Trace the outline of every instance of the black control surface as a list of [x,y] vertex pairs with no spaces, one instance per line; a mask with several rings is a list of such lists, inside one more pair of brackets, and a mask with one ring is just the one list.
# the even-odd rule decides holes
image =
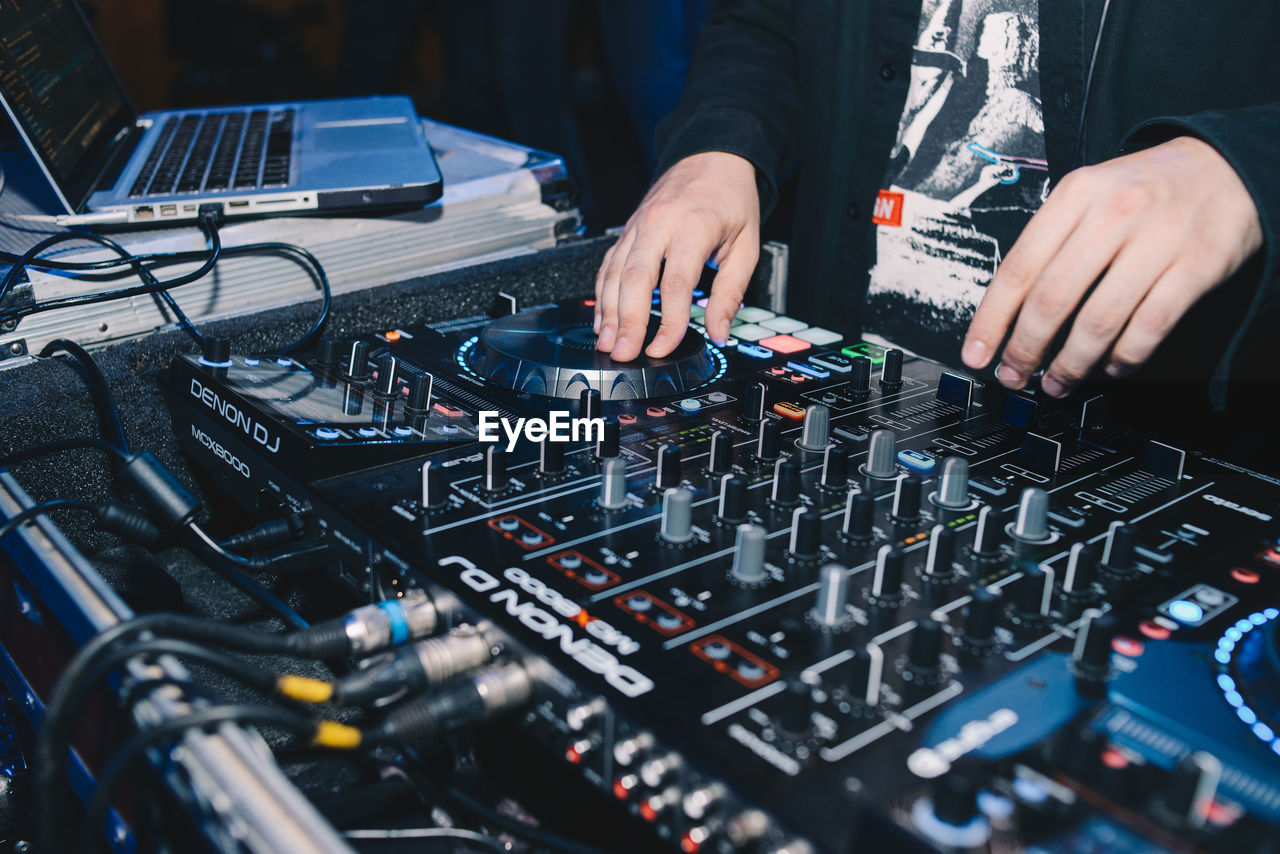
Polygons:
[[[619,367],[590,349],[590,309],[579,303],[491,320],[481,316],[322,346],[345,371],[311,358],[253,373],[238,355],[228,369],[177,361],[170,390],[175,422],[188,452],[246,506],[308,508],[342,557],[335,578],[364,598],[390,581],[444,586],[508,634],[514,647],[547,664],[539,703],[519,720],[524,731],[678,851],[841,852],[922,845],[946,849],[1134,850],[1260,850],[1280,822],[1280,543],[1280,481],[1109,423],[1102,398],[1060,403],[1007,392],[968,375],[865,342],[812,343],[787,334],[716,349],[693,331],[671,361]],[[520,419],[597,413],[606,420],[606,436],[563,444],[474,441],[480,411]],[[459,429],[440,445],[431,431],[452,420]],[[374,408],[352,414],[342,402],[354,394]],[[405,383],[384,385],[390,364]]]

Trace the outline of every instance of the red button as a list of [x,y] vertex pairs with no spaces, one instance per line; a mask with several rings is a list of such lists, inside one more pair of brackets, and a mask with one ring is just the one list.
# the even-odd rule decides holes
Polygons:
[[1154,640],[1163,640],[1168,639],[1171,635],[1171,631],[1166,627],[1152,621],[1144,620],[1139,625],[1139,631],[1145,636]]
[[759,340],[757,344],[783,354],[790,354],[804,351],[812,348],[810,343],[786,334],[782,334]]
[[646,414],[652,417],[664,417],[667,413],[664,408],[651,406],[646,409]]
[[620,424],[634,424],[637,420],[637,416],[630,414],[624,413],[618,415],[617,419]]
[[1144,650],[1144,645],[1138,640],[1122,636],[1118,636],[1112,639],[1112,647],[1115,652],[1125,656],[1135,658],[1140,656]]
[[1255,584],[1259,582],[1260,578],[1260,574],[1250,569],[1242,568],[1234,568],[1231,573],[1232,577],[1239,582],[1247,584]]

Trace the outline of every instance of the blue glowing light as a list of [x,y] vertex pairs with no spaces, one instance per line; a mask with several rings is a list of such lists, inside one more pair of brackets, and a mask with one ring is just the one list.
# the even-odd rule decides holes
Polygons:
[[1196,603],[1186,600],[1177,600],[1168,604],[1168,612],[1170,616],[1182,623],[1193,624],[1198,623],[1203,619],[1204,613],[1203,608]]

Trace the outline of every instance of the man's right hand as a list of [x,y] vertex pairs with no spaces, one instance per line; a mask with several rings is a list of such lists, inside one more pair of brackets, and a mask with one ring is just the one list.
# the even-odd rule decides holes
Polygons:
[[723,346],[759,256],[760,207],[754,166],[744,158],[724,152],[706,152],[679,160],[658,179],[627,223],[620,238],[606,254],[596,277],[595,331],[598,336],[598,349],[623,362],[638,357],[646,334],[655,284],[660,286],[662,317],[658,333],[645,351],[648,356],[658,358],[671,353],[686,333],[690,316],[691,295],[709,258],[718,268],[706,309],[705,326],[712,341]]

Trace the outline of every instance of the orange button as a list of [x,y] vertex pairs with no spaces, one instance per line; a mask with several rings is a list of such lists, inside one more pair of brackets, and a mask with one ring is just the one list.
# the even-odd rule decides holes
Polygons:
[[383,337],[389,342],[394,342],[400,340],[401,336],[401,332],[394,330],[386,331]]
[[780,353],[789,354],[805,351],[811,348],[810,343],[790,335],[780,334],[756,342],[759,346],[763,346]]
[[805,413],[805,409],[793,403],[783,401],[773,405],[773,410],[784,417],[795,420],[803,420]]

